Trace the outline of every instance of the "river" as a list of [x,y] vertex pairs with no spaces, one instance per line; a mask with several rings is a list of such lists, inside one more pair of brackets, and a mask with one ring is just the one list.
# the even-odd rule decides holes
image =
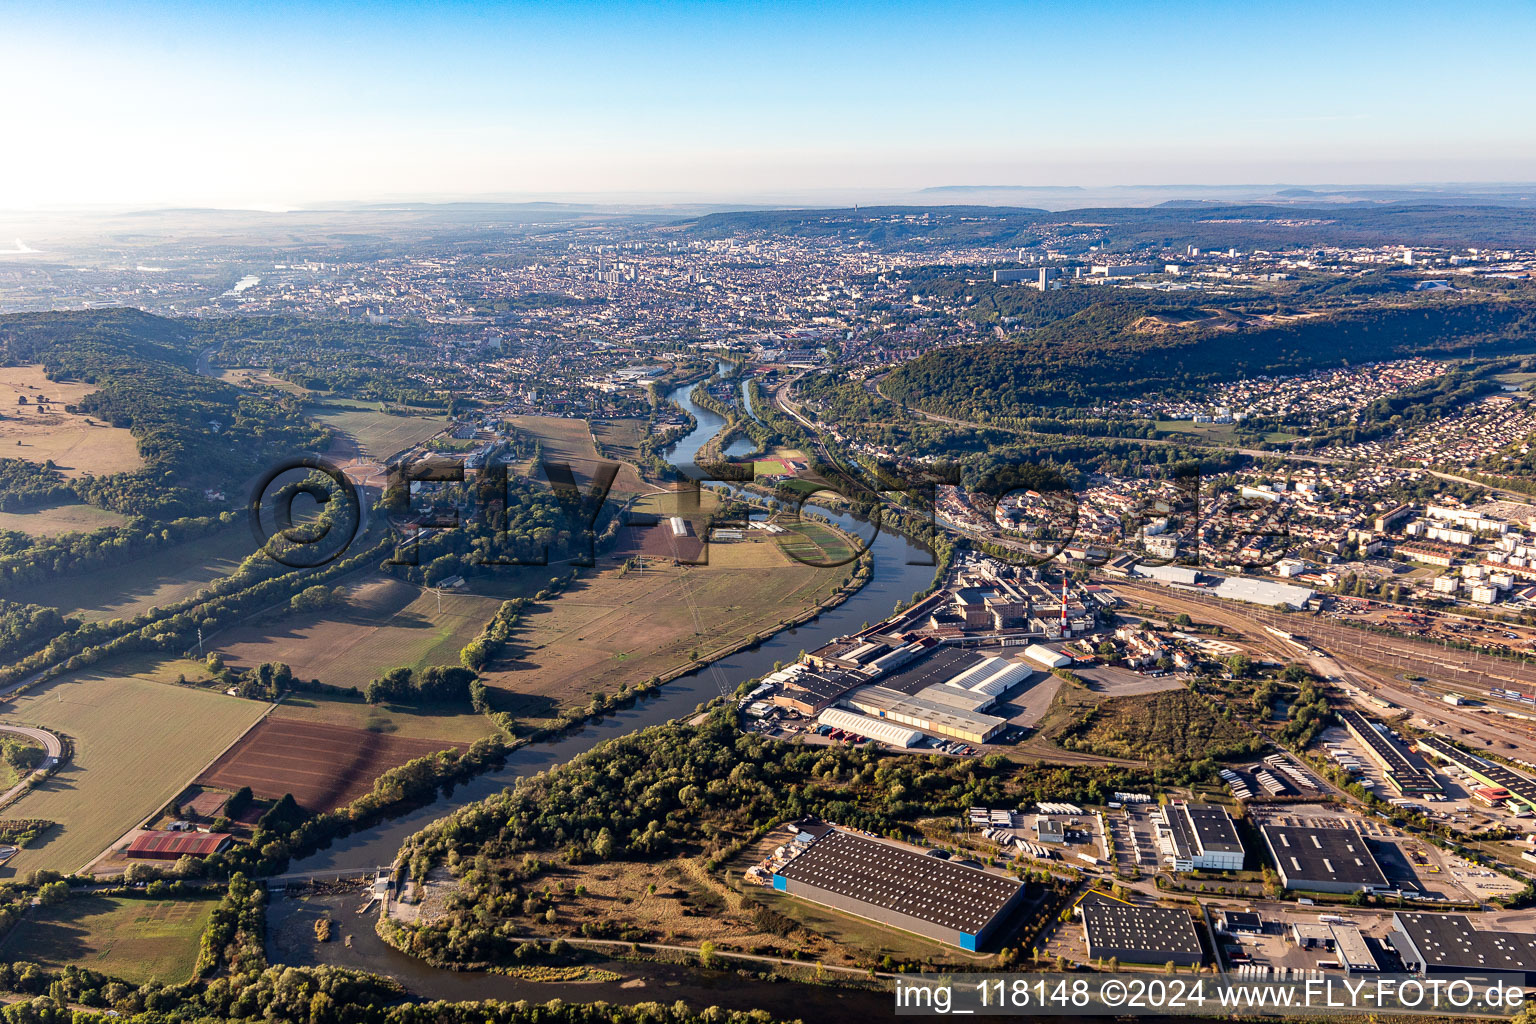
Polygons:
[[[733,691],[741,681],[771,671],[775,661],[792,662],[801,650],[810,649],[890,615],[896,603],[929,586],[934,571],[931,554],[895,532],[878,531],[851,516],[817,509],[854,536],[872,537],[873,569],[871,580],[847,601],[801,626],[782,631],[753,649],[744,650],[663,685],[656,695],[592,721],[554,741],[529,745],[511,753],[504,766],[453,788],[430,804],[337,841],[328,848],[291,864],[289,872],[364,871],[391,863],[406,837],[459,807],[497,793],[520,778],[561,764],[605,741],[694,712],[699,704]],[[729,972],[710,972],[664,964],[604,963],[625,977],[623,982],[608,984],[535,983],[503,975],[437,970],[386,945],[372,933],[373,915],[360,919],[329,897],[274,902],[268,952],[274,963],[326,963],[372,970],[398,979],[418,997],[463,1000],[483,998],[627,1002],[684,1000],[697,1007],[715,1004],[738,1009],[762,1008],[781,1018],[870,1019],[890,1012],[889,994],[745,978]],[[725,422],[720,416],[691,402],[687,385],[670,394],[698,420],[696,428],[669,448],[668,459],[693,479],[702,476],[693,462],[698,450]],[[291,922],[327,908],[352,936],[351,947],[337,941],[320,944]],[[752,450],[751,442],[739,440],[727,447],[727,454],[740,455]]]
[[[753,649],[743,650],[663,685],[654,696],[605,715],[553,741],[528,745],[509,754],[505,766],[458,785],[430,804],[332,843],[328,848],[294,862],[288,870],[294,874],[349,869],[367,870],[392,863],[405,838],[449,812],[503,790],[519,778],[562,764],[605,740],[689,714],[701,703],[731,692],[744,680],[770,672],[775,661],[792,662],[801,650],[808,650],[890,615],[896,603],[929,586],[934,570],[930,553],[898,534],[873,528],[852,516],[817,510],[855,536],[868,539],[872,534],[873,573],[870,581],[847,601],[799,627],[783,630]],[[697,418],[698,426],[669,450],[669,459],[683,471],[698,476],[692,461],[700,446],[724,424],[721,417],[692,403],[684,386],[671,395]],[[824,571],[845,572],[841,567]]]

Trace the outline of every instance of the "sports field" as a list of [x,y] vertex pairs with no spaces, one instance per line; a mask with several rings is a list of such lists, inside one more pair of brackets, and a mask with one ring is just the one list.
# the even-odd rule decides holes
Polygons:
[[190,980],[196,963],[200,937],[216,903],[212,900],[159,900],[79,894],[56,906],[35,908],[0,944],[0,959],[32,961],[52,970],[75,965],[138,984],[154,979],[170,985]]
[[0,877],[12,877],[41,868],[69,871],[80,869],[142,820],[174,797],[192,777],[260,718],[267,705],[168,682],[181,672],[194,679],[196,663],[135,657],[74,674],[23,695],[4,706],[0,721],[46,728],[71,738],[74,754],[45,784],[25,794],[5,811],[8,818],[43,818],[60,823],[41,844],[22,850],[0,870]]
[[475,580],[474,590],[450,591],[439,597],[407,583],[376,576],[348,588],[347,604],[319,612],[286,616],[273,623],[254,623],[221,632],[215,639],[217,649],[232,667],[245,668],[271,661],[287,663],[299,677],[338,686],[363,686],[389,668],[459,664],[459,650],[482,631],[505,599],[534,591],[548,582],[549,570],[508,567],[489,581]]
[[300,805],[316,813],[341,806],[370,790],[375,779],[386,770],[421,756],[451,747],[466,748],[469,744],[408,738],[326,724],[270,719],[261,723],[197,780],[202,784],[232,791],[248,785],[258,798],[269,799],[291,793]]
[[97,390],[95,385],[76,382],[56,382],[47,379],[40,364],[0,368],[0,454],[41,464],[51,460],[66,477],[77,478],[82,476],[132,471],[144,465],[134,437],[127,429],[108,426],[101,418],[66,412],[64,407]]
[[234,571],[242,560],[256,549],[256,542],[243,524],[221,532],[162,549],[129,563],[69,576],[10,595],[15,599],[57,608],[65,614],[77,614],[88,621],[132,617],[154,606],[165,606],[194,595],[199,588]]
[[531,720],[552,717],[560,708],[587,703],[595,693],[608,694],[683,666],[753,634],[775,631],[782,622],[833,594],[851,570],[811,568],[794,562],[767,537],[710,545],[708,566],[675,566],[670,559],[646,557],[643,569],[611,563],[594,574],[586,574],[556,599],[531,605],[514,637],[512,655],[483,673],[498,708]]
[[78,502],[41,507],[22,512],[0,512],[0,531],[18,531],[35,537],[52,536],[75,532],[90,532],[104,527],[120,525],[127,521],[125,516],[113,511]]
[[354,440],[360,457],[382,460],[433,437],[448,426],[447,417],[439,415],[395,415],[372,408],[357,407],[354,403],[344,404],[328,402],[307,406],[306,411],[313,419],[332,427]]

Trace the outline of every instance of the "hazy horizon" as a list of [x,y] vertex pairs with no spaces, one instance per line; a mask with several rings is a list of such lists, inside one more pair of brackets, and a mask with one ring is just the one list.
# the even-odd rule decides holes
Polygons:
[[1536,125],[1505,115],[1536,98],[1531,78],[1499,70],[1522,66],[1536,13],[1528,4],[1495,3],[1454,10],[1424,4],[1294,5],[1288,14],[1204,3],[1067,5],[851,4],[828,10],[813,4],[386,4],[244,5],[160,2],[45,8],[9,4],[0,54],[19,89],[0,117],[10,156],[0,166],[0,208],[156,207],[290,208],[328,202],[459,196],[676,196],[681,201],[769,202],[812,192],[878,196],[953,185],[1106,187],[1128,182],[1312,184],[1521,181],[1536,163]]

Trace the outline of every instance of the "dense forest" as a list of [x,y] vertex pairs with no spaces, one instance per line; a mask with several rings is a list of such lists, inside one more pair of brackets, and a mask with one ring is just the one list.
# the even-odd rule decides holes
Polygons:
[[204,327],[124,308],[73,313],[22,314],[0,317],[0,357],[10,364],[42,363],[49,379],[80,381],[97,387],[72,409],[132,432],[147,466],[140,472],[103,478],[73,487],[83,499],[126,514],[170,518],[205,509],[204,489],[237,489],[250,475],[281,456],[324,448],[328,434],[305,419],[296,397],[277,394],[253,395],[196,371]]
[[1488,352],[1528,350],[1536,336],[1536,301],[1510,301],[1489,297],[1446,302],[1352,309],[1309,318],[1234,327],[1193,325],[1175,329],[1148,329],[1146,309],[1133,302],[1102,302],[1004,344],[943,349],[906,363],[885,378],[882,387],[888,397],[938,413],[981,422],[1033,416],[1043,407],[1083,406],[1102,401],[1164,393],[1185,393],[1212,382],[1251,376],[1296,373],[1316,368],[1416,355],[1451,355],[1474,348]]
[[265,367],[278,377],[308,389],[404,406],[447,409],[449,402],[446,392],[425,383],[422,377],[452,378],[450,369],[437,363],[419,328],[410,325],[318,320],[271,316],[212,321],[200,328],[202,343],[214,348],[210,360],[217,367]]

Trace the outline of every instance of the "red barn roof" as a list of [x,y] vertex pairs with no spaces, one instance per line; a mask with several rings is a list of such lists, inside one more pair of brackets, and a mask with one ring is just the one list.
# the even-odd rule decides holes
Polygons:
[[184,855],[196,857],[206,856],[224,849],[232,842],[232,835],[219,833],[151,831],[143,833],[132,841],[127,850],[130,856],[159,859],[176,859]]

